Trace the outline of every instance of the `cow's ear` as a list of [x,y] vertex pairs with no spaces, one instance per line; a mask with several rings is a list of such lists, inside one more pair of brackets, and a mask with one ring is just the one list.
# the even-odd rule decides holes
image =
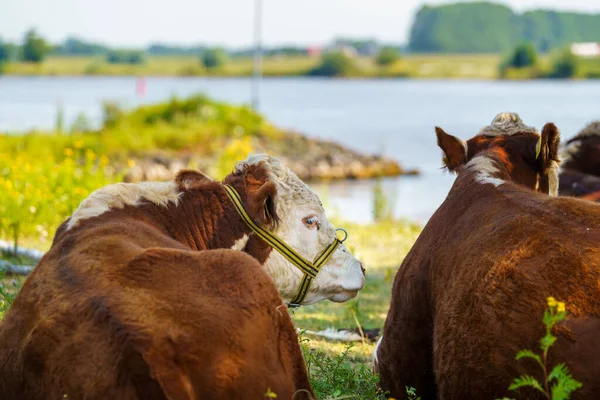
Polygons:
[[175,183],[180,190],[192,189],[191,188],[213,181],[208,176],[201,172],[196,170],[185,169],[178,172],[175,178]]
[[446,133],[441,127],[435,127],[435,130],[437,138],[437,143],[444,153],[443,161],[448,170],[453,171],[466,163],[467,151],[467,143],[464,141]]
[[277,187],[273,182],[267,179],[259,186],[254,186],[249,187],[246,195],[247,203],[247,211],[251,218],[262,226],[274,229],[279,222],[279,218],[276,212],[276,203]]
[[560,133],[557,127],[552,123],[547,123],[543,128],[541,136],[537,146],[536,147],[536,156],[540,161],[544,169],[549,168],[552,162],[559,162],[560,160],[559,152],[560,140]]
[[543,127],[541,136],[536,146],[536,158],[539,162],[541,169],[540,189],[544,192],[552,196],[558,196],[559,180],[558,176],[559,172],[560,160],[559,150],[560,144],[560,133],[557,127],[552,123],[548,123]]

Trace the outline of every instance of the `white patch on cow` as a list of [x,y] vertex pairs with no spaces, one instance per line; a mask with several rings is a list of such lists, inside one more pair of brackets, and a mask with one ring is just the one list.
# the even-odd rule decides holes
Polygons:
[[507,112],[497,114],[491,124],[482,128],[477,135],[494,136],[513,135],[518,133],[525,132],[538,133],[537,128],[525,125],[520,117],[517,113]]
[[373,362],[374,370],[377,371],[378,357],[378,350],[382,341],[383,337],[383,334],[378,340],[375,347],[373,354]]
[[[317,195],[289,169],[281,164],[276,158],[266,155],[254,155],[236,164],[235,172],[242,173],[244,169],[252,165],[262,165],[266,168],[270,180],[276,184],[277,192],[275,203],[276,211],[281,220],[274,233],[309,261],[313,261],[321,252],[331,244],[336,237],[335,229],[326,217],[322,204]],[[364,276],[360,262],[342,243],[324,266],[322,266],[302,304],[307,305],[326,299],[337,302],[343,302],[353,298],[364,285]],[[296,295],[304,273],[273,249],[265,262],[264,267],[273,280],[284,302],[290,302]],[[320,229],[310,229],[304,225],[303,219],[310,216],[316,216],[320,222]]]
[[473,158],[467,165],[466,169],[476,172],[475,180],[482,184],[491,184],[497,187],[506,182],[501,179],[493,176],[499,172],[498,168],[495,165],[493,160],[485,155],[481,155]]
[[236,240],[231,248],[233,250],[241,251],[246,247],[249,237],[247,234],[244,234],[241,238]]
[[476,178],[477,181],[482,184],[491,184],[497,187],[505,183],[505,181],[501,179],[493,177],[483,175],[479,174]]
[[128,205],[132,206],[136,206],[145,201],[161,206],[166,206],[170,203],[178,204],[180,194],[174,182],[143,182],[139,183],[119,183],[106,186],[95,191],[83,201],[73,214],[70,219],[67,226],[67,230],[71,229],[81,221],[101,215],[112,209],[119,209]]

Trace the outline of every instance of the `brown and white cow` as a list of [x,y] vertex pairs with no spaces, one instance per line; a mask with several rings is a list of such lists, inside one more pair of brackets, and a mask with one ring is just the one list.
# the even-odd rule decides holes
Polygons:
[[[110,185],[91,194],[57,231],[52,247],[32,273],[0,325],[0,399],[105,399],[190,399],[263,398],[269,390],[280,398],[309,398],[312,393],[293,325],[282,300],[288,302],[296,293],[302,273],[250,231],[232,204],[222,185],[195,171],[182,171],[173,182]],[[267,156],[254,156],[238,164],[224,182],[236,189],[248,214],[258,223],[274,232],[309,261],[335,239],[335,230],[327,219],[317,196],[278,160]],[[304,304],[327,299],[340,302],[353,298],[365,283],[361,263],[341,244],[316,277]]]
[[[555,331],[559,338],[548,354],[549,365],[565,362],[574,377],[583,383],[583,388],[572,395],[572,399],[600,398],[600,249],[600,205],[568,197],[555,197],[557,179],[559,132],[552,123],[545,125],[541,135],[525,128],[515,114],[500,114],[490,127],[466,142],[452,136],[437,128],[438,145],[443,149],[446,168],[459,174],[446,199],[429,221],[402,264],[395,278],[390,309],[383,332],[374,354],[375,371],[379,372],[382,387],[399,399],[406,398],[406,387],[413,387],[422,399],[490,399],[519,396],[530,399],[545,398],[534,390],[524,389],[509,394],[508,387],[513,379],[523,374],[530,374],[542,381],[539,365],[529,360],[515,361],[515,354],[522,349],[539,350],[539,340],[546,332],[541,320],[549,295],[567,302],[568,320]],[[514,124],[515,129],[494,129],[505,124]]]
[[564,149],[562,155],[563,160],[559,177],[560,179],[560,194],[563,195],[580,197],[592,201],[600,201],[600,154],[600,120],[589,124],[575,136],[567,141]]

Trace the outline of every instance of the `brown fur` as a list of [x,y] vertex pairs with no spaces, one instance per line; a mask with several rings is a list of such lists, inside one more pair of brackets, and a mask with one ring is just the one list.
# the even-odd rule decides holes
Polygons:
[[[261,268],[271,249],[259,239],[249,240],[245,251],[255,258],[233,250],[196,251],[231,247],[238,238],[251,233],[234,209],[221,185],[187,171],[175,180],[182,191],[177,207],[172,202],[165,207],[147,203],[137,206],[126,206],[80,222],[70,230],[64,223],[58,230],[52,247],[30,276],[0,325],[0,399],[57,399],[66,394],[69,399],[190,399],[263,398],[268,389],[282,398],[306,399],[312,394],[294,326],[270,278]],[[260,168],[254,168],[245,174],[227,179],[241,195],[245,206],[253,218],[265,220],[264,207],[272,207],[269,218],[276,219],[270,186]]]
[[[509,393],[508,388],[514,377],[529,373],[541,381],[539,366],[528,360],[515,361],[516,351],[527,348],[537,352],[544,329],[541,319],[549,295],[567,303],[568,320],[557,328],[558,341],[549,353],[549,365],[565,362],[575,378],[583,383],[583,388],[573,394],[572,399],[592,399],[600,397],[600,334],[600,205],[565,197],[552,197],[531,191],[533,174],[544,172],[544,164],[555,157],[556,146],[549,146],[539,161],[535,159],[536,136],[528,133],[489,139],[475,137],[469,141],[469,158],[483,154],[493,157],[504,183],[499,186],[477,182],[478,171],[467,168],[460,173],[446,199],[430,220],[399,269],[394,282],[390,309],[377,355],[376,370],[381,374],[381,386],[398,399],[406,398],[406,387],[414,387],[422,399],[491,399],[504,397],[534,399],[542,398],[536,390],[524,389]],[[550,133],[547,143],[559,137]],[[555,129],[547,124],[548,134]]]
[[600,122],[595,122],[585,127],[581,132],[566,143],[567,149],[562,167],[562,172],[560,176],[560,194],[568,196],[585,196],[600,189]]

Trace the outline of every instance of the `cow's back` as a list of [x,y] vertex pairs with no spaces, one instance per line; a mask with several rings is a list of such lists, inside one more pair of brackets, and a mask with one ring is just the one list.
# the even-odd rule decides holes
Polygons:
[[[111,236],[103,250],[102,235],[94,243],[92,230],[85,242],[66,236],[57,242],[29,278],[0,326],[0,398],[50,399],[66,397],[72,399],[140,399],[219,398],[262,397],[268,389],[286,399],[299,389],[311,391],[293,324],[272,282],[256,261],[244,253],[228,250],[194,252],[172,247],[171,240],[154,233],[147,233],[156,243],[167,247],[142,248],[134,241]],[[142,228],[136,235],[147,235]]]
[[[482,185],[479,190],[450,195],[430,221],[404,261],[394,283],[392,303],[386,324],[383,342],[378,354],[383,385],[399,397],[403,396],[405,386],[417,386],[417,393],[426,398],[491,398],[509,395],[508,388],[513,378],[523,374],[536,375],[539,367],[525,360],[517,361],[513,358],[522,348],[539,349],[539,340],[545,333],[541,320],[547,297],[552,296],[567,302],[571,314],[564,328],[557,332],[559,340],[550,352],[549,363],[566,362],[574,376],[584,382],[584,388],[572,398],[587,398],[598,395],[599,363],[588,355],[600,351],[600,337],[593,335],[600,323],[600,295],[597,284],[600,278],[600,208],[592,204],[582,208],[580,201],[528,194],[522,197],[523,189],[507,184],[498,196],[493,185]],[[528,398],[535,398],[537,393],[524,391]],[[402,344],[413,341],[412,347]]]

